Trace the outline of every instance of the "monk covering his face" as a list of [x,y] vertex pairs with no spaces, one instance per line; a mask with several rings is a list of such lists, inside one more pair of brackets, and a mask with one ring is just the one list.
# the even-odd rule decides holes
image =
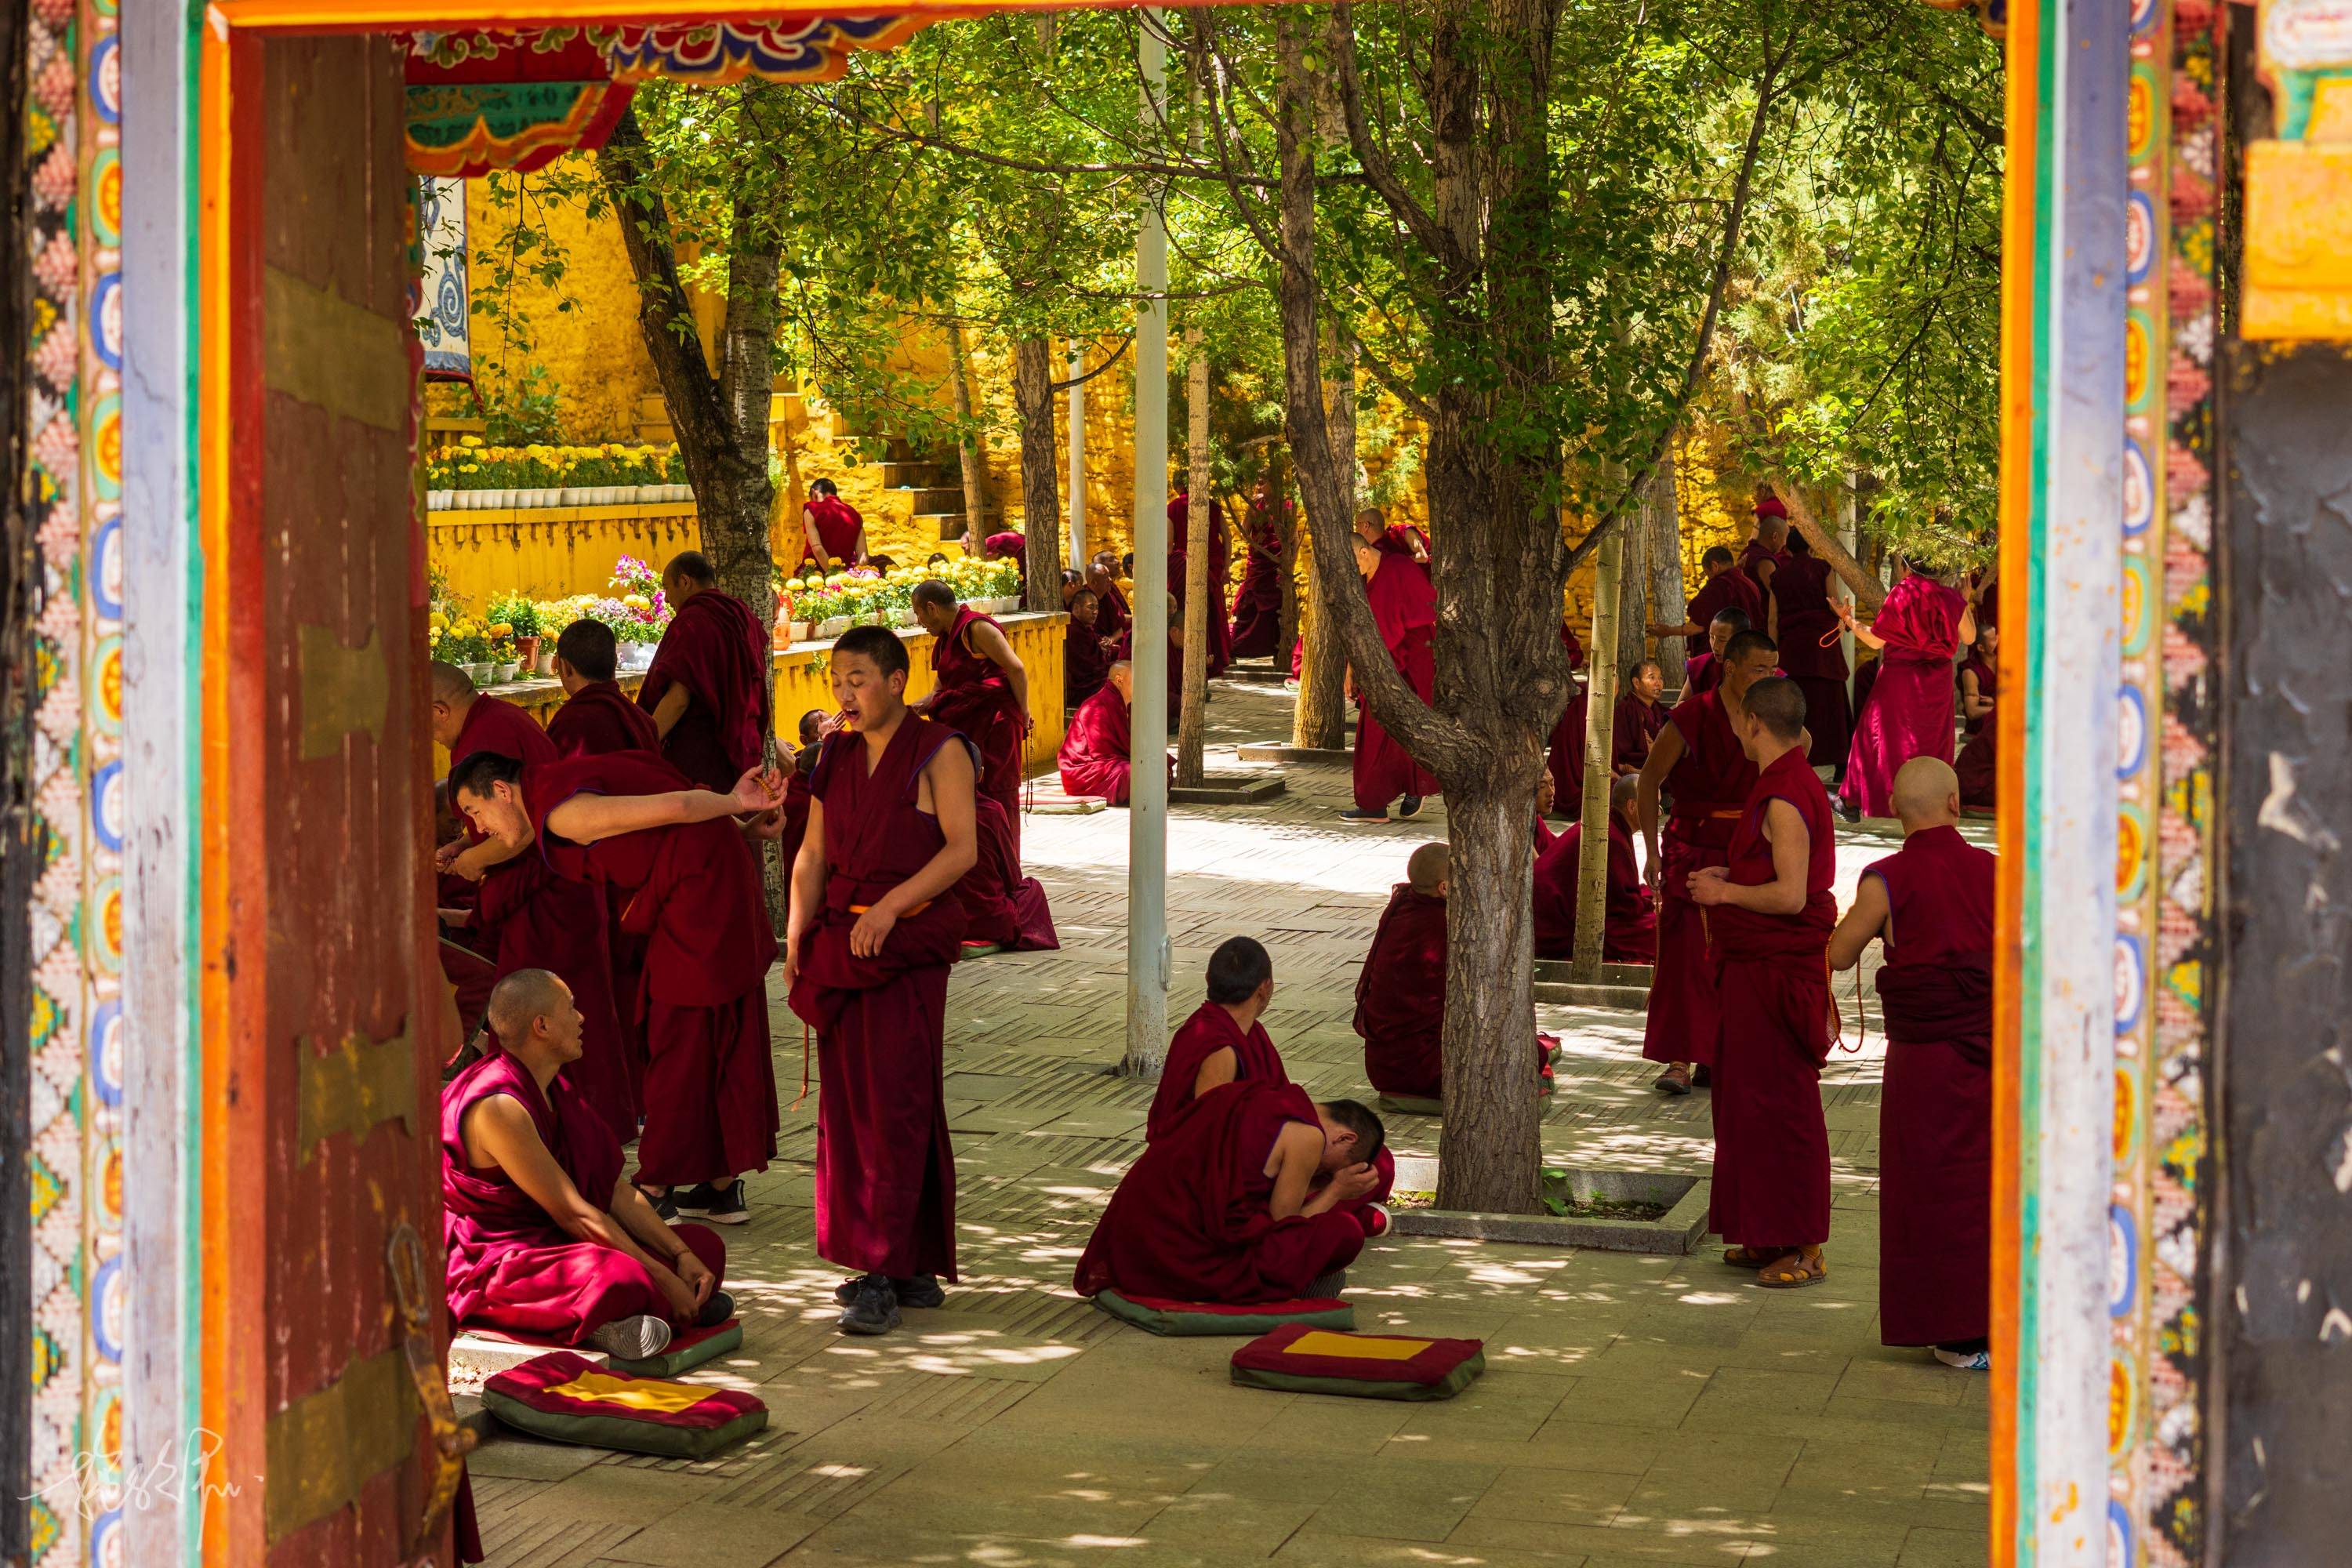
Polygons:
[[1946,1365],[1988,1369],[1989,1303],[1984,1283],[1990,1256],[1992,949],[1995,856],[1965,842],[1958,830],[1961,789],[1953,769],[1934,758],[1911,759],[1895,774],[1893,801],[1906,835],[1900,850],[1865,868],[1852,907],[1831,937],[1829,961],[1841,971],[1854,966],[1872,940],[1883,942],[1884,963],[1876,977],[1888,1040],[1881,1124],[1880,1292],[1882,1343],[1931,1347]]
[[719,1289],[726,1250],[718,1235],[701,1225],[668,1226],[624,1176],[621,1142],[568,1079],[581,1050],[581,1017],[562,980],[546,970],[524,969],[507,975],[491,994],[488,1017],[502,1045],[463,1070],[441,1093],[441,1128],[448,1300],[452,1321],[637,1360],[662,1352],[676,1329],[722,1323],[734,1313],[731,1300]]

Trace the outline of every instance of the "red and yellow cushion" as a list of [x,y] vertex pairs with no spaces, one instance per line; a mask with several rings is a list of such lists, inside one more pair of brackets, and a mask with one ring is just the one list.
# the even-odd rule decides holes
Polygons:
[[1152,1333],[1169,1336],[1260,1335],[1286,1325],[1341,1330],[1353,1329],[1353,1307],[1340,1298],[1309,1299],[1240,1305],[1179,1301],[1154,1297],[1129,1296],[1107,1289],[1092,1298],[1096,1308]]
[[569,1351],[556,1351],[490,1377],[483,1386],[483,1405],[507,1425],[550,1440],[676,1458],[700,1458],[765,1427],[769,1411],[760,1400],[747,1394],[608,1371]]
[[1231,1379],[1237,1384],[1284,1391],[1412,1401],[1450,1399],[1483,1373],[1483,1344],[1480,1341],[1338,1332],[1301,1323],[1275,1330],[1236,1351],[1231,1361]]
[[[731,1317],[724,1322],[708,1327],[695,1327],[676,1331],[666,1350],[656,1356],[634,1360],[615,1357],[607,1360],[611,1370],[640,1376],[672,1377],[740,1348],[743,1340],[740,1317]],[[460,1332],[524,1345],[541,1345],[551,1350],[574,1348],[561,1342],[489,1327],[460,1325]]]

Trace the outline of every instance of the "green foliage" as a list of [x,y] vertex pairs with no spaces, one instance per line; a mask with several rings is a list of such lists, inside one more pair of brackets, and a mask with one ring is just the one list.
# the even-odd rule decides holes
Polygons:
[[541,617],[536,602],[526,595],[511,593],[491,600],[488,609],[488,619],[494,624],[505,624],[515,637],[541,636]]

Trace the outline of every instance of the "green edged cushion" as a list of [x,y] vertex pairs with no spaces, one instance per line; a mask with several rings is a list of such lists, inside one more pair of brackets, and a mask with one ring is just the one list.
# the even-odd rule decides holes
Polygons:
[[483,1405],[503,1423],[536,1436],[560,1442],[684,1458],[701,1458],[742,1439],[767,1426],[768,1411],[763,1404],[748,1394],[620,1373],[597,1366],[570,1351],[556,1351],[490,1377],[483,1386]]
[[1354,1324],[1353,1306],[1338,1298],[1312,1299],[1235,1305],[1176,1301],[1154,1297],[1129,1297],[1107,1288],[1091,1299],[1097,1309],[1150,1332],[1166,1336],[1261,1335],[1286,1325],[1349,1331]]
[[1481,1341],[1343,1333],[1295,1323],[1272,1331],[1236,1351],[1231,1361],[1231,1380],[1237,1384],[1280,1391],[1409,1401],[1449,1400],[1483,1373],[1483,1346]]

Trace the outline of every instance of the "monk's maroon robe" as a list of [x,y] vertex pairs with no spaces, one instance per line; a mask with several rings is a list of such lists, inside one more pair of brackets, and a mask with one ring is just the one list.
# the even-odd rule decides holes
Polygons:
[[[506,700],[478,694],[469,706],[450,752],[452,766],[474,752],[485,750],[529,763],[555,755],[554,746],[530,712]],[[453,873],[444,872],[436,876],[436,902],[441,907],[473,911],[470,921],[446,935],[493,961],[498,952],[495,926],[477,910],[478,884]],[[443,802],[457,831],[471,844],[478,844],[484,836],[475,829],[452,800],[446,800],[445,789]]]
[[1726,608],[1737,608],[1748,615],[1754,629],[1763,629],[1768,622],[1762,593],[1745,574],[1733,567],[1711,576],[1687,602],[1686,620],[1701,628],[1698,634],[1685,638],[1687,658],[1694,659],[1709,652],[1706,630],[1715,616]]
[[1353,1215],[1337,1210],[1276,1220],[1268,1210],[1275,1182],[1265,1170],[1284,1128],[1296,1121],[1321,1128],[1315,1104],[1303,1089],[1286,1082],[1248,1079],[1220,1086],[1187,1107],[1145,1150],[1122,1178],[1076,1268],[1074,1289],[1087,1298],[1113,1288],[1124,1295],[1226,1305],[1297,1300],[1318,1278],[1350,1264],[1362,1248],[1364,1231]]
[[[1777,552],[1766,548],[1759,538],[1752,537],[1744,544],[1736,568],[1746,575],[1768,607],[1777,587],[1779,568],[1786,563],[1791,553],[1784,547]],[[1772,570],[1772,586],[1767,586],[1763,570],[1769,564]],[[1756,623],[1757,629],[1765,629],[1765,622],[1759,618]]]
[[1857,720],[1840,799],[1866,816],[1892,816],[1892,781],[1903,763],[1917,756],[1932,756],[1949,763],[1954,759],[1954,658],[1966,602],[1958,593],[1923,574],[1913,574],[1891,589],[1870,628],[1885,644],[1870,700]]
[[[1607,963],[1654,963],[1656,950],[1656,912],[1650,892],[1643,884],[1632,835],[1614,813],[1610,816],[1605,891],[1603,957]],[[1540,959],[1572,958],[1576,928],[1581,823],[1559,833],[1538,856],[1533,873],[1534,953]]]
[[1720,687],[1723,672],[1723,663],[1711,651],[1700,653],[1685,662],[1684,696],[1687,697],[1714,690]]
[[704,589],[678,604],[640,686],[636,701],[650,714],[674,684],[688,690],[689,704],[662,741],[662,757],[696,785],[719,793],[730,792],[742,773],[761,761],[771,721],[772,637],[744,603],[717,589]]
[[1065,795],[1075,796],[1097,796],[1116,805],[1127,804],[1130,790],[1131,710],[1116,687],[1107,684],[1077,710],[1069,721],[1058,755],[1059,775]]
[[[1212,500],[1209,505],[1208,642],[1206,672],[1211,679],[1220,676],[1231,662],[1231,628],[1224,614],[1228,593],[1229,549],[1221,503]],[[1171,546],[1168,555],[1168,588],[1176,600],[1176,618],[1181,622],[1188,589],[1189,494],[1179,493],[1166,504]]]
[[[614,1202],[624,1162],[622,1145],[561,1071],[542,1093],[531,1072],[502,1050],[494,1050],[465,1069],[443,1089],[440,1101],[447,1299],[452,1321],[578,1346],[606,1323],[644,1313],[671,1318],[669,1304],[641,1263],[619,1251],[571,1236],[500,1168],[475,1169],[467,1159],[462,1138],[463,1117],[485,1099],[504,1093],[521,1104],[557,1164],[588,1204],[605,1208]],[[702,1225],[680,1224],[675,1231],[719,1280],[724,1279],[725,1246],[717,1234]]]
[[1884,1006],[1888,1045],[1881,1127],[1880,1283],[1882,1343],[1922,1345],[1972,1341],[1989,1334],[1991,1165],[1991,978],[1995,857],[1965,842],[1955,827],[1936,826],[1911,833],[1898,852],[1866,868],[1886,889],[1890,915],[1876,985]]
[[[1273,657],[1278,646],[1281,592],[1281,530],[1273,501],[1252,501],[1244,519],[1245,552],[1244,571],[1233,600],[1230,652],[1234,658]],[[1280,505],[1286,513],[1292,508],[1285,501]]]
[[[615,992],[616,971],[609,944],[607,904],[601,889],[558,874],[537,857],[526,855],[491,868],[476,889],[475,921],[488,938],[497,979],[530,967],[550,970],[564,981],[583,1018],[583,1055],[567,1074],[601,1117],[625,1140],[635,1135],[642,1107],[633,1060],[636,1048],[634,1034],[621,1023],[621,1007],[633,1005],[633,994]],[[476,752],[488,751],[531,765],[554,762],[555,742],[526,711],[499,699],[477,696],[450,750],[453,768]]]
[[[1995,806],[1997,795],[1997,714],[1964,721],[1969,738],[1954,762],[1963,805],[1989,810]],[[1997,698],[1997,670],[1992,663],[1972,647],[1962,665],[1962,670],[1977,675],[1979,694],[1986,699]]]
[[1656,967],[1649,996],[1643,1054],[1648,1060],[1713,1064],[1722,1005],[1707,946],[1707,917],[1688,899],[1688,876],[1697,868],[1725,864],[1731,836],[1758,775],[1730,726],[1719,689],[1685,698],[1669,715],[1685,752],[1664,782],[1668,813],[1662,826],[1660,893],[1656,931]]
[[1099,631],[1102,620],[1099,611],[1095,626],[1088,626],[1073,619],[1066,625],[1064,663],[1065,696],[1066,711],[1073,710],[1101,689],[1108,679],[1111,660],[1109,649]]
[[495,965],[474,950],[444,938],[436,942],[443,973],[453,992],[453,999],[459,1019],[461,1039],[468,1041],[484,1020],[488,1001],[499,976]]
[[983,624],[1003,634],[1001,623],[960,605],[950,630],[934,640],[931,658],[937,684],[922,712],[930,721],[963,734],[975,747],[981,763],[976,792],[995,801],[1003,808],[1017,856],[1020,833],[1022,766],[1026,718],[1003,671],[973,645],[974,627]]
[[1818,558],[1789,552],[1777,563],[1772,593],[1778,605],[1778,657],[1780,668],[1798,684],[1806,700],[1805,725],[1812,739],[1808,759],[1814,766],[1843,767],[1851,749],[1852,721],[1847,687],[1849,669],[1843,646],[1843,629],[1830,598],[1831,567]]
[[541,858],[559,875],[598,884],[623,905],[623,929],[646,942],[640,1016],[646,1050],[637,1181],[650,1186],[729,1182],[746,1172],[763,1169],[774,1154],[778,1113],[763,980],[776,952],[757,867],[742,834],[730,818],[652,827],[580,845],[557,836],[548,827],[548,815],[576,795],[639,795],[664,794],[691,787],[677,769],[644,752],[620,752],[527,767],[520,782]]
[[1364,1042],[1366,1075],[1375,1089],[1384,1094],[1436,1099],[1443,1096],[1443,1026],[1444,1015],[1447,903],[1443,897],[1416,891],[1408,882],[1395,885],[1359,975],[1353,1026]]
[[571,696],[548,722],[546,733],[560,756],[568,757],[627,751],[659,752],[661,740],[651,715],[629,698],[614,680],[589,682]]
[[1133,614],[1123,591],[1114,581],[1108,587],[1097,591],[1099,605],[1096,630],[1105,641],[1115,647],[1127,637],[1133,624]]
[[1713,1070],[1712,1112],[1716,1143],[1709,1228],[1732,1244],[1759,1248],[1819,1245],[1828,1238],[1831,1204],[1830,1157],[1818,1078],[1832,1037],[1825,951],[1836,920],[1834,824],[1828,796],[1802,752],[1792,749],[1761,772],[1743,805],[1727,854],[1728,881],[1752,887],[1774,880],[1773,848],[1762,831],[1769,801],[1787,800],[1804,821],[1809,836],[1805,907],[1795,916],[1765,915],[1722,904],[1708,910],[1721,1001],[1720,1036]]
[[952,888],[901,916],[877,955],[853,955],[848,936],[859,915],[927,865],[947,842],[936,816],[917,805],[923,772],[942,746],[966,742],[954,731],[909,711],[871,767],[866,737],[853,731],[827,737],[811,785],[823,814],[826,870],[823,907],[804,929],[790,1005],[816,1032],[821,1081],[815,1178],[816,1247],[825,1260],[863,1273],[955,1279],[954,1166],[943,1097],[944,1008],[950,972],[966,933],[966,911]]
[[992,944],[1008,951],[1057,950],[1059,945],[1044,888],[1036,879],[1024,876],[1003,809],[994,800],[975,796],[977,859],[955,888],[967,914],[966,943]]
[[[1573,819],[1580,817],[1589,693],[1580,690],[1570,701],[1552,732],[1546,763],[1555,786],[1554,814]],[[1643,702],[1629,692],[1620,694],[1615,703],[1612,734],[1612,775],[1640,773],[1656,736],[1665,726],[1667,711],[1662,704]]]
[[[1434,668],[1432,637],[1434,625],[1434,595],[1426,570],[1406,554],[1385,551],[1366,589],[1375,623],[1398,671],[1424,703],[1433,699]],[[1402,796],[1430,796],[1439,792],[1439,781],[1385,731],[1364,703],[1361,680],[1357,690],[1358,729],[1353,758],[1353,795],[1358,809],[1381,811]]]
[[[835,570],[855,563],[855,546],[865,521],[855,507],[835,496],[814,496],[806,503],[808,517]],[[817,557],[805,537],[800,564],[803,568],[814,563]]]

